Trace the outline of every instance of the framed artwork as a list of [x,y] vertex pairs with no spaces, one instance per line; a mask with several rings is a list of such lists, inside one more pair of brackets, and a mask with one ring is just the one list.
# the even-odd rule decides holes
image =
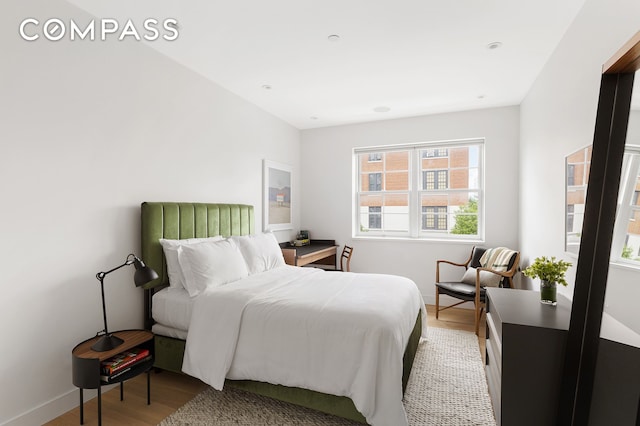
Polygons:
[[263,164],[263,230],[266,231],[292,229],[292,202],[291,198],[292,194],[292,168],[288,165],[271,161],[264,159]]

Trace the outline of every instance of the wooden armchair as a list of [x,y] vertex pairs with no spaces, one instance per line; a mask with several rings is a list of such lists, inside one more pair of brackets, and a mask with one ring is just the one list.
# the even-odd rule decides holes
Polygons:
[[[436,267],[436,319],[439,319],[439,312],[466,302],[473,302],[475,307],[475,332],[478,336],[480,319],[483,313],[487,286],[513,288],[513,276],[518,272],[520,252],[501,248],[495,249],[486,255],[491,259],[496,260],[496,256],[502,255],[496,262],[492,262],[493,267],[482,267],[480,260],[488,249],[474,246],[469,257],[464,263],[458,263],[447,260],[437,260]],[[440,267],[442,263],[465,268],[465,273],[460,281],[454,281],[440,282]],[[440,294],[444,294],[455,298],[461,301],[452,305],[441,308],[439,301]]]

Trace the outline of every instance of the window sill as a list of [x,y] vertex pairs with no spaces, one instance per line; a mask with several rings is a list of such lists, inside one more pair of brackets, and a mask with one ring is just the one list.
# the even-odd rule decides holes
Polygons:
[[636,264],[612,260],[609,265],[619,269],[628,270],[636,272],[640,272],[640,264]]
[[[640,263],[636,264],[629,262],[625,262],[618,260],[610,260],[609,265],[617,269],[627,270],[636,272],[640,272]],[[576,260],[576,263],[579,258],[578,254],[571,252],[565,252],[566,255]]]
[[482,244],[486,241],[479,239],[456,239],[434,238],[418,238],[395,236],[363,236],[360,235],[351,237],[355,240],[366,241],[385,241],[404,242],[427,243],[437,243],[466,244]]

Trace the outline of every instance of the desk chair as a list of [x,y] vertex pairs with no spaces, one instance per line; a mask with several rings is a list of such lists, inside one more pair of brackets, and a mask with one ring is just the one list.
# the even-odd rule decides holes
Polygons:
[[345,245],[343,249],[342,253],[340,257],[340,267],[339,271],[348,272],[350,272],[350,262],[353,251],[353,248],[349,246]]
[[[474,246],[469,257],[464,263],[458,263],[446,260],[437,260],[436,269],[436,319],[439,319],[439,312],[466,302],[473,302],[475,307],[475,332],[478,336],[481,316],[484,310],[486,287],[491,286],[509,288],[513,288],[513,278],[518,270],[520,252],[500,248],[495,250],[504,250],[502,255],[510,257],[500,258],[500,267],[494,263],[493,268],[481,266],[480,260],[488,249]],[[440,282],[440,267],[441,263],[465,268],[465,273],[460,281]],[[441,293],[462,300],[452,305],[440,308],[439,297]]]

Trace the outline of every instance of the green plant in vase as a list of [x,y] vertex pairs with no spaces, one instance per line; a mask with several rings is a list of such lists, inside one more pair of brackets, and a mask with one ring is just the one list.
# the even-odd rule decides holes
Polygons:
[[541,303],[553,305],[557,305],[557,283],[565,286],[569,285],[564,277],[568,269],[573,264],[562,260],[558,260],[554,257],[544,257],[537,257],[531,265],[522,271],[524,275],[532,279],[539,278],[541,281],[540,287],[541,299]]

